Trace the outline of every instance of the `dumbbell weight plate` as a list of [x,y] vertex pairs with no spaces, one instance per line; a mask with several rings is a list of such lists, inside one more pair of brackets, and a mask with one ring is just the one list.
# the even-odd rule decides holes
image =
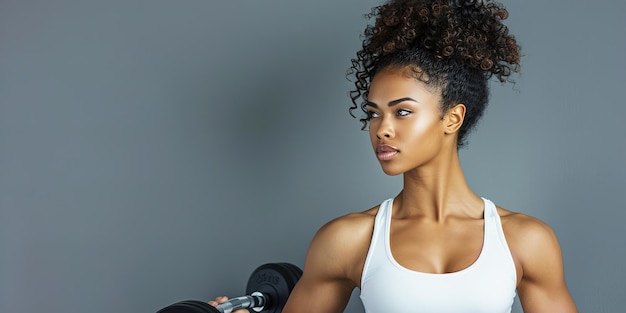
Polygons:
[[181,301],[168,306],[158,311],[157,313],[220,313],[217,309],[205,302],[194,300],[184,300],[186,301]]
[[285,305],[291,291],[303,273],[297,266],[287,263],[269,263],[260,266],[254,270],[249,279],[246,289],[246,294],[250,294],[257,291],[266,295],[268,303],[261,312],[266,313],[280,313]]
[[[292,276],[292,281],[294,282],[294,286],[301,277],[303,273],[303,272],[300,268],[293,264],[289,263],[277,263],[285,267],[290,270],[290,271],[293,275]],[[291,290],[294,288],[290,289]]]
[[[246,290],[246,294],[250,295],[254,292],[261,292],[266,296],[267,302],[264,309],[259,312],[266,313],[280,313],[285,305],[290,293],[302,274],[302,270],[298,267],[289,263],[267,263],[256,268],[249,278]],[[202,301],[192,300],[185,300],[170,305],[158,311],[157,313],[220,313],[217,309]]]

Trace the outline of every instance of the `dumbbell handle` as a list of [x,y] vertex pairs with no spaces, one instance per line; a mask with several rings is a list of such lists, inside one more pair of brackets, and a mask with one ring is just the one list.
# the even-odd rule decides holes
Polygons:
[[233,298],[223,303],[219,304],[216,308],[222,313],[230,313],[236,310],[243,309],[251,309],[257,312],[262,311],[265,306],[267,301],[265,297],[262,293],[258,292],[254,292],[250,295]]

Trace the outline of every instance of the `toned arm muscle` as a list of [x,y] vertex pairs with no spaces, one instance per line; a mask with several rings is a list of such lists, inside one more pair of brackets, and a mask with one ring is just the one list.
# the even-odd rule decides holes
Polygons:
[[521,265],[522,275],[517,289],[521,303],[525,313],[576,313],[577,309],[565,283],[561,250],[556,236],[550,227],[544,223],[531,217],[524,216],[510,228],[510,232],[514,232],[512,250]]
[[342,312],[346,306],[353,290],[359,284],[356,278],[360,276],[362,265],[369,243],[371,232],[367,225],[369,219],[361,214],[355,214],[342,217],[330,222],[322,227],[314,237],[309,248],[303,271],[303,275],[293,290],[283,311],[285,313],[335,313]]

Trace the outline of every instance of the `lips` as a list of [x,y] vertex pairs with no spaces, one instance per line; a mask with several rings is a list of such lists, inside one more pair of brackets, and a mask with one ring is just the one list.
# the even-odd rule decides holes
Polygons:
[[398,154],[399,150],[391,146],[387,145],[379,145],[376,150],[376,154],[378,159],[382,161],[390,160],[392,158],[397,154]]

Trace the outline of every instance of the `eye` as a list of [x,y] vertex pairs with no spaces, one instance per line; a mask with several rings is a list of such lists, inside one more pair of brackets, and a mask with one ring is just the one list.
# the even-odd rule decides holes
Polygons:
[[396,115],[401,116],[406,116],[412,113],[411,111],[404,109],[400,109],[396,111]]
[[368,111],[367,114],[368,119],[377,118],[381,116],[377,113],[373,111]]

